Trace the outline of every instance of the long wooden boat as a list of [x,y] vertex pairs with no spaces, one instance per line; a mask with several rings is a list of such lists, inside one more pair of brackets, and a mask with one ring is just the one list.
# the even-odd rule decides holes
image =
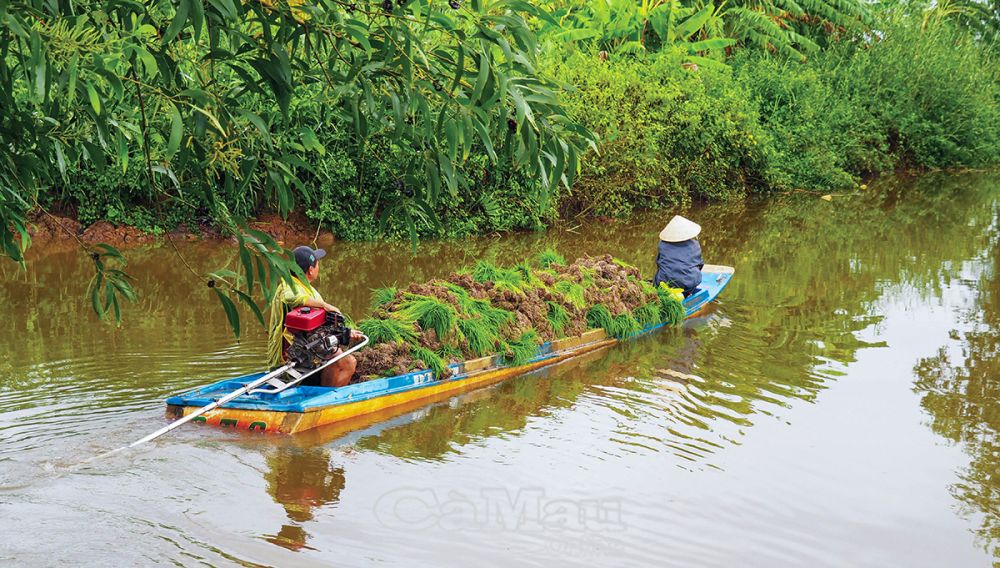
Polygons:
[[[604,330],[595,329],[576,336],[541,344],[535,357],[526,364],[515,366],[505,365],[500,355],[451,364],[452,376],[439,381],[429,369],[340,387],[297,386],[276,394],[262,393],[245,394],[195,419],[193,421],[243,430],[292,434],[374,413],[384,414],[394,408],[411,409],[422,402],[427,403],[491,384],[615,344],[618,340],[607,336]],[[167,418],[182,418],[265,375],[264,371],[214,383],[167,399]],[[735,269],[726,266],[704,265],[703,280],[697,291],[684,300],[687,319],[695,316],[715,300],[732,278]],[[633,337],[652,332],[665,326],[661,324],[642,330]]]

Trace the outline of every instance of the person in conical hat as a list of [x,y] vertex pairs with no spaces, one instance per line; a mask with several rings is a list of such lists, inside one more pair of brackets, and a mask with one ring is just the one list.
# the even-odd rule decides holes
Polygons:
[[700,246],[696,238],[702,229],[699,225],[679,215],[675,215],[659,234],[660,239],[656,261],[656,273],[653,282],[658,287],[662,281],[670,287],[683,289],[685,297],[692,294],[701,282],[703,262]]

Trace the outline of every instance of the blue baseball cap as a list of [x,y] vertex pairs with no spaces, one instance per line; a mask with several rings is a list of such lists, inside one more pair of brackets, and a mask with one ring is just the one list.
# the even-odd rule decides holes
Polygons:
[[311,267],[315,265],[319,260],[326,256],[325,250],[321,249],[313,249],[307,246],[298,246],[293,251],[294,260],[304,273],[306,271]]

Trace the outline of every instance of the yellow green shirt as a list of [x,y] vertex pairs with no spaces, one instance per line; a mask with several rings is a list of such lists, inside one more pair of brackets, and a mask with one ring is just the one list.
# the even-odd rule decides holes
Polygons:
[[272,300],[270,310],[268,354],[268,368],[275,368],[284,364],[282,339],[284,339],[291,343],[293,335],[284,328],[284,319],[288,312],[303,305],[307,300],[314,299],[323,302],[321,295],[309,284],[304,282],[293,276],[291,286],[284,279],[280,282]]

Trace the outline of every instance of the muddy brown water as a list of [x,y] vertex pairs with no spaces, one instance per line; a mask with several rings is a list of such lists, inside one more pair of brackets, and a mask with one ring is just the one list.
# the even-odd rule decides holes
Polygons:
[[[163,426],[164,398],[174,391],[258,369],[264,354],[264,334],[254,327],[236,343],[212,294],[187,271],[168,247],[151,247],[127,253],[141,297],[119,329],[97,322],[83,296],[91,268],[82,254],[35,249],[25,272],[0,262],[0,342],[0,565],[505,566],[891,566],[991,566],[999,557],[1000,373],[999,174],[965,174],[886,182],[867,192],[826,201],[804,194],[694,209],[707,262],[736,266],[736,277],[712,310],[684,326],[436,404],[293,437],[239,433],[191,426],[149,444],[75,469],[75,465]],[[484,257],[502,263],[519,261],[552,244],[567,256],[610,253],[649,269],[666,212],[615,224],[590,220],[571,230],[421,245],[414,256],[408,245],[336,243],[321,266],[319,286],[326,298],[357,318],[364,315],[370,288],[428,280]],[[180,252],[200,271],[236,261],[225,243],[181,245]]]

